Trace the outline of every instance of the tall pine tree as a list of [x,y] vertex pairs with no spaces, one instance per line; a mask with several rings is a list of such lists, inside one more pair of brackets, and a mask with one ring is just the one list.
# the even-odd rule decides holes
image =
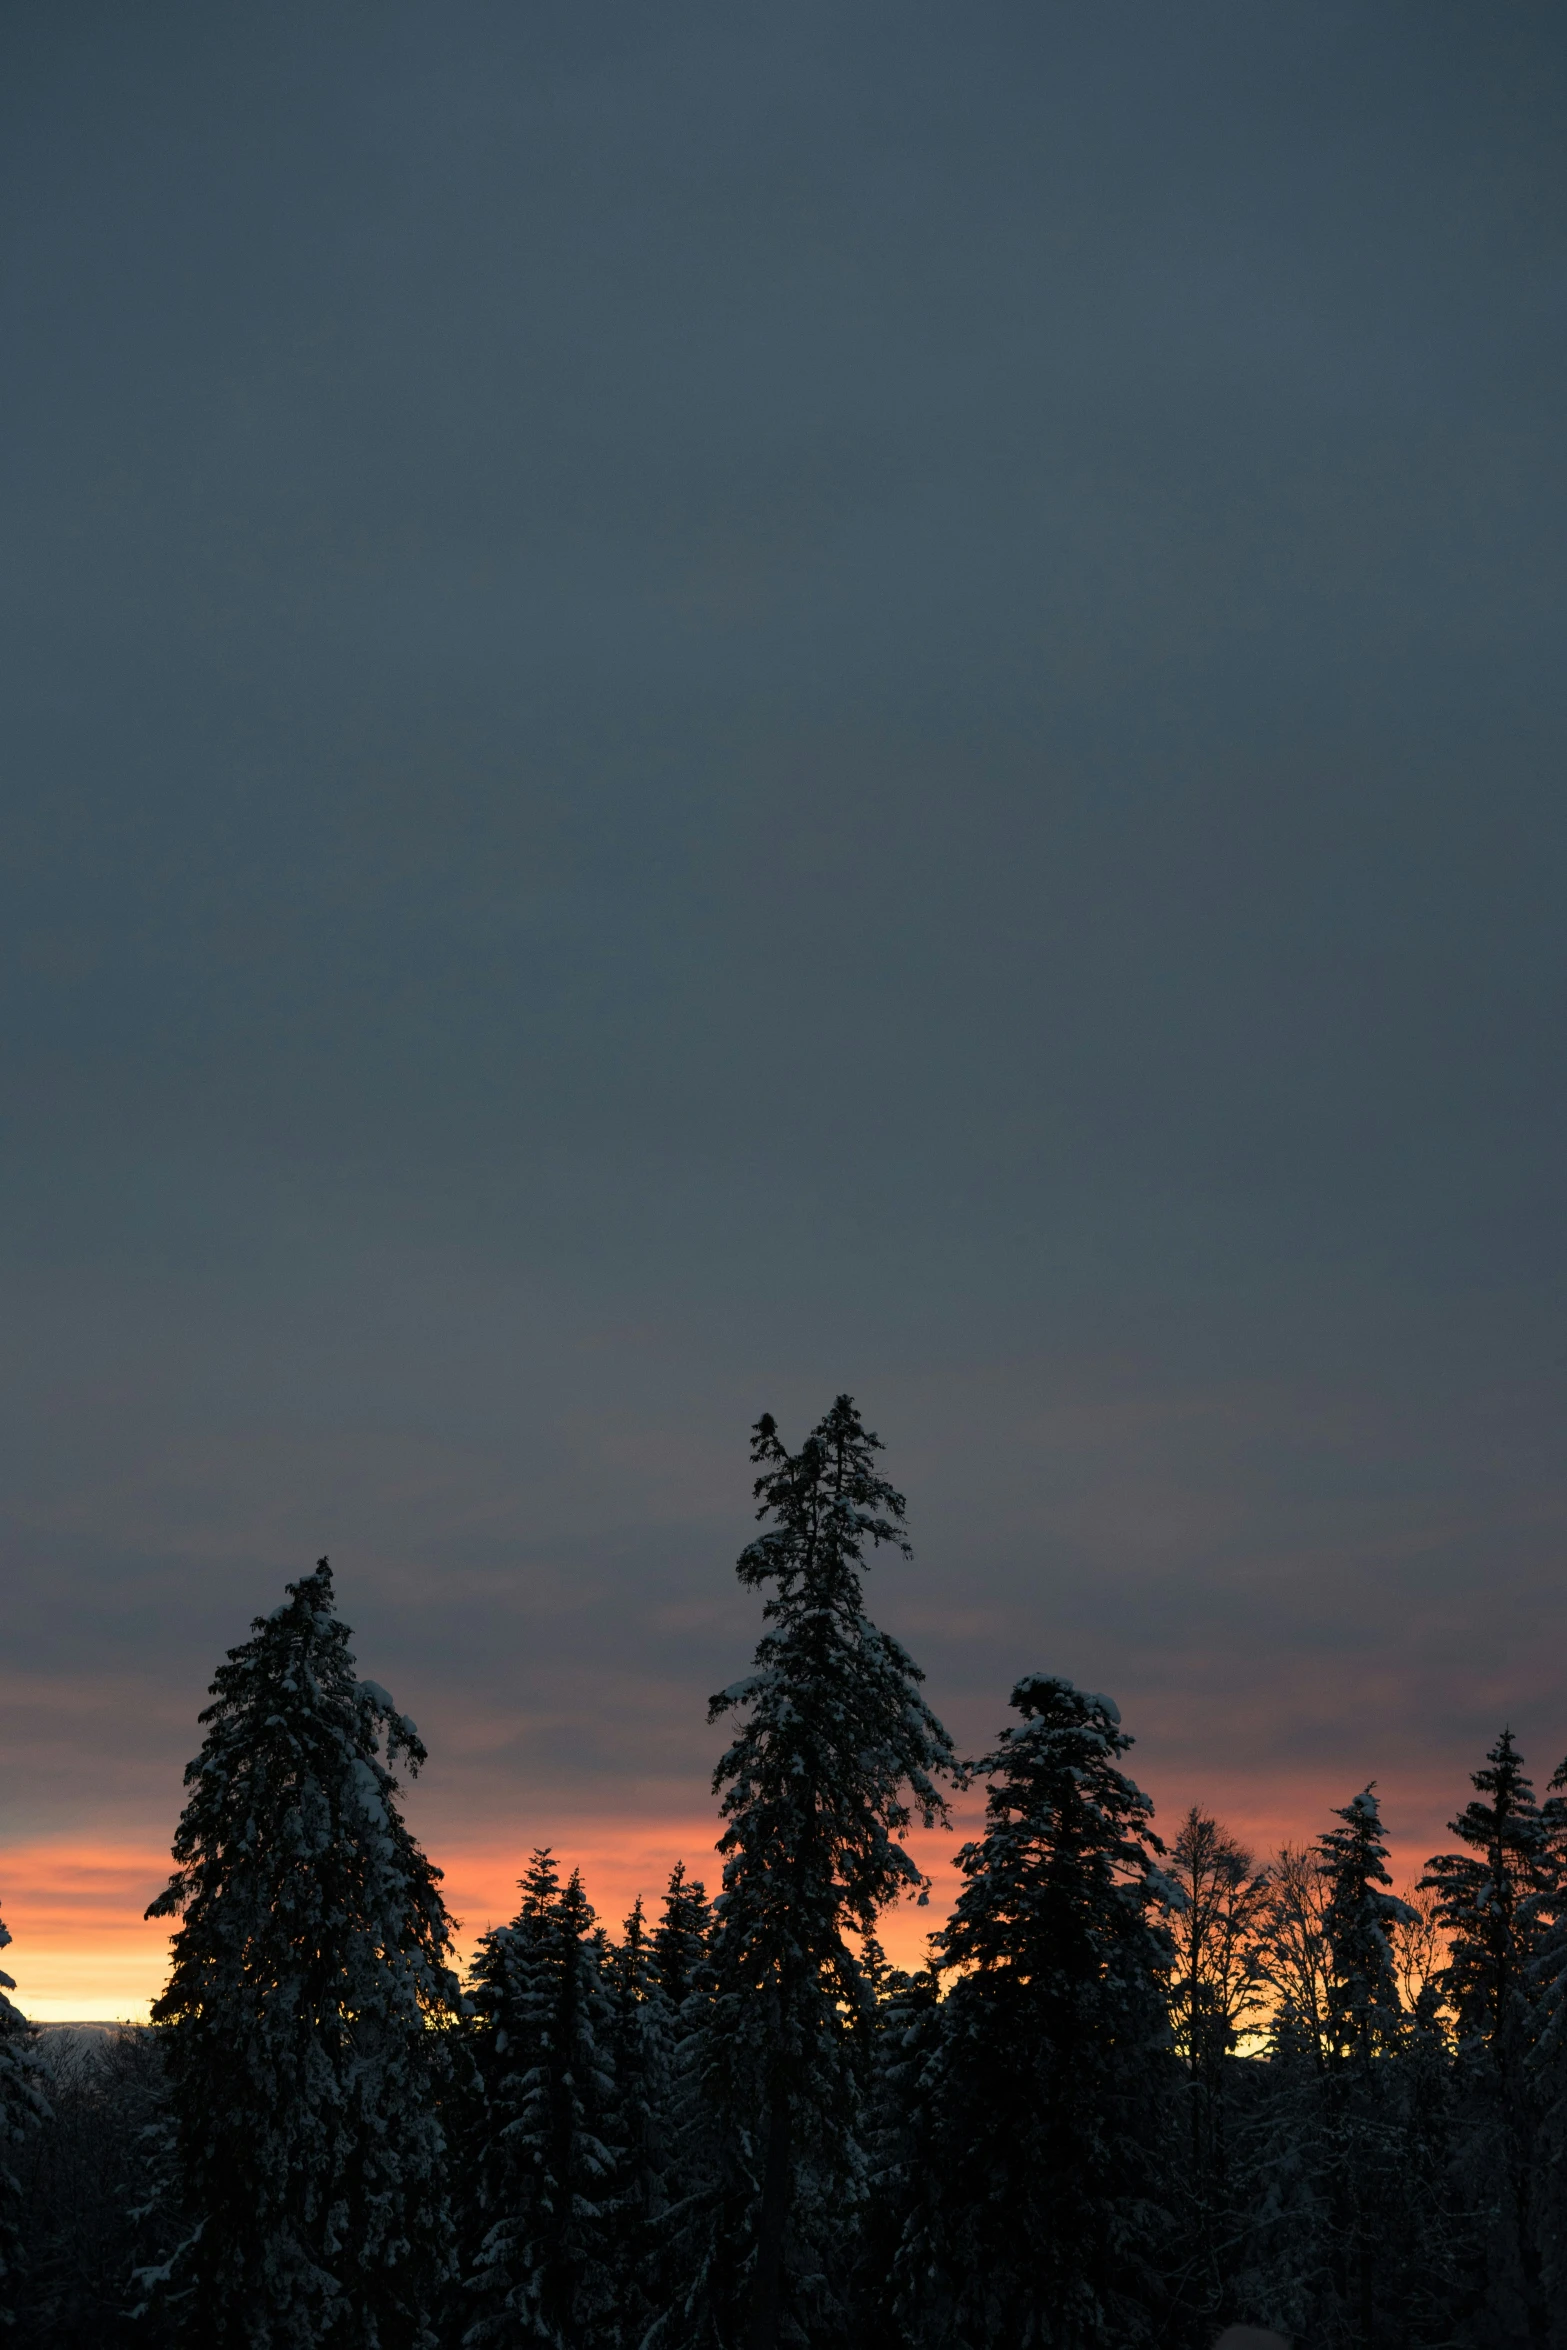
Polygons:
[[1414,1911],[1393,1895],[1376,1794],[1370,1785],[1333,1814],[1339,1824],[1317,1839],[1323,1892],[1322,1929],[1327,1955],[1328,2064],[1316,2087],[1323,2108],[1321,2193],[1329,2221],[1320,2328],[1329,2339],[1342,2335],[1364,2350],[1401,2337],[1412,2281],[1410,2251],[1425,2241],[1409,2192],[1415,2176],[1406,2141],[1407,2104],[1397,2067],[1405,2036],[1393,1942],[1396,1927],[1413,1921]]
[[1478,2322],[1493,2350],[1538,2349],[1550,2336],[1550,2317],[1544,2287],[1538,2125],[1540,2081],[1533,2050],[1539,2017],[1535,1987],[1543,1905],[1551,1889],[1552,1859],[1547,1829],[1510,1729],[1505,1729],[1472,1779],[1477,1795],[1449,1825],[1466,1850],[1432,1857],[1423,1883],[1438,1895],[1439,1918],[1450,1943],[1445,1985],[1458,2030],[1458,2088],[1467,2200],[1489,2216]]
[[[34,2033],[27,2020],[5,1994],[17,1987],[9,1974],[0,1971],[0,2325],[8,2329],[14,2320],[13,2301],[19,2262],[20,2243],[16,2215],[20,2184],[11,2166],[12,2154],[39,2124],[51,2118],[42,2086],[42,2068],[34,2047]],[[10,1946],[11,1933],[0,1919],[0,1950]]]
[[615,2151],[615,2191],[610,2210],[604,2261],[613,2278],[613,2297],[620,2339],[636,2350],[661,2309],[665,2211],[669,2196],[675,2016],[661,1982],[640,1895],[624,1923],[621,1941],[609,1950],[605,1970],[609,2015],[607,2044],[613,2092],[612,2132]]
[[608,2267],[617,2184],[613,2134],[615,2086],[610,2070],[614,2018],[591,1908],[575,1871],[563,1887],[548,1849],[533,1854],[516,1919],[482,1938],[473,1973],[474,2039],[484,2099],[477,2168],[478,2221],[483,2233],[468,2289],[477,2311],[462,2339],[475,2346],[539,2345],[552,2350],[579,2350],[618,2339],[620,2287]]
[[331,1571],[324,1559],[219,1667],[174,1846],[175,1874],[147,1915],[178,1919],[169,1984],[152,2012],[165,2037],[183,2201],[197,2224],[172,2265],[168,2291],[190,2341],[208,2350],[422,2350],[436,2341],[431,2312],[448,2290],[451,2269],[442,2126],[436,2109],[443,2032],[460,2005],[438,1877],[401,1818],[394,1762],[414,1771],[427,1759],[414,1727],[377,1684],[356,1679],[348,1629],[335,1615]]
[[708,1951],[711,1932],[711,1909],[702,1880],[688,1878],[683,1859],[674,1865],[664,1896],[660,1918],[652,1936],[652,1964],[655,1977],[676,2018],[681,2018],[692,1995],[707,1990]]
[[1317,1840],[1325,1894],[1322,1921],[1330,1959],[1329,2014],[1334,2051],[1365,2074],[1376,2054],[1396,2045],[1402,2020],[1393,1943],[1394,1928],[1414,1922],[1415,1912],[1392,1892],[1378,1803],[1371,1785],[1333,1815],[1341,1824]]
[[921,2080],[924,2192],[907,2222],[899,2255],[902,2312],[912,2335],[938,2350],[990,2350],[999,2343],[1064,2350],[1128,2350],[1155,2338],[1167,2220],[1161,2199],[1163,2151],[1173,2128],[1176,2079],[1165,2000],[1173,1949],[1163,1918],[1180,1897],[1159,1869],[1151,1801],[1118,1766],[1131,1743],[1111,1702],[1051,1675],[1023,1679],[1011,1695],[1021,1719],[973,1770],[990,1779],[984,1835],[958,1856],[965,1883],[940,1943],[943,1965],[957,1974],[940,2011],[939,2045]]
[[710,1951],[715,1991],[700,2050],[709,2129],[705,2219],[683,2331],[715,2342],[771,2350],[783,2339],[835,2328],[844,2229],[864,2195],[864,2158],[856,2136],[858,2096],[848,2039],[865,2024],[868,2005],[861,1968],[845,1934],[868,1933],[885,1905],[925,1884],[902,1839],[915,1814],[928,1826],[946,1815],[936,1776],[953,1768],[950,1740],[919,1692],[922,1675],[901,1646],[867,1619],[861,1587],[871,1554],[886,1546],[906,1556],[903,1498],[876,1470],[878,1441],[843,1394],[793,1454],[767,1415],[754,1428],[755,1493],[766,1529],[736,1562],[742,1583],[768,1593],[753,1672],[713,1699],[709,1717],[744,1716],[714,1775],[722,1799],[724,1875]]
[[1532,1961],[1535,2026],[1530,2055],[1538,2164],[1541,2176],[1537,2223],[1543,2296],[1550,2307],[1567,2312],[1567,1763],[1565,1759],[1554,1773],[1542,1811],[1545,1851],[1540,1873],[1544,1883],[1531,1902],[1527,1925],[1534,1946]]

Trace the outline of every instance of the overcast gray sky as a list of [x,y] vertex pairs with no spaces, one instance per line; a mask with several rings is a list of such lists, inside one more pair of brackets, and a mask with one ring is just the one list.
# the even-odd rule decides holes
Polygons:
[[3,973],[4,1839],[166,1838],[211,1665],[325,1548],[365,1666],[420,1718],[435,1752],[419,1815],[434,1845],[703,1811],[707,1693],[744,1664],[756,1624],[729,1571],[748,1530],[747,1423],[771,1407],[791,1436],[849,1387],[910,1496],[915,1565],[876,1568],[872,1608],[913,1647],[961,1738],[984,1738],[1021,1670],[1062,1669],[1118,1695],[1156,1794],[1312,1820],[1377,1774],[1412,1857],[1505,1717],[1545,1775],[1567,1747],[1563,1580],[1563,362],[1567,296],[1567,22],[1549,5],[873,5],[13,6],[0,29],[4,375]]

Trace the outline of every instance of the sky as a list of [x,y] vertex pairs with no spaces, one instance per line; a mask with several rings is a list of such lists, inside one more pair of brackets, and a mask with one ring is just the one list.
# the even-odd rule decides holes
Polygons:
[[[1022,1672],[1055,1670],[1115,1696],[1167,1829],[1197,1800],[1265,1851],[1377,1781],[1401,1879],[1416,1875],[1504,1722],[1544,1780],[1567,1750],[1563,1312],[1567,19],[1548,5],[874,2],[200,6],[11,0],[0,23],[0,661],[0,1895],[22,2007],[41,2019],[142,2014],[167,1962],[157,1892],[213,1667],[326,1551],[361,1663],[417,1720],[431,1754],[409,1806],[469,1934],[506,1916],[529,1849],[553,1843],[612,1922],[680,1856],[713,1883],[710,1695],[746,1668],[759,1619],[731,1567],[751,1531],[748,1426],[770,1409],[792,1442],[845,1390],[883,1437],[916,1552],[872,1567],[868,1606],[912,1650],[961,1749],[986,1745]],[[940,1916],[961,1823],[925,1844],[936,1892],[886,1937],[909,1955]]]

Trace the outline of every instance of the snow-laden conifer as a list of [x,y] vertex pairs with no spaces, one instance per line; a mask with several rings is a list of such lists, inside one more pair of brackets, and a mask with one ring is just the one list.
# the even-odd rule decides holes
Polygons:
[[916,2339],[947,2350],[992,2350],[993,2344],[1050,2345],[1052,2350],[1127,2350],[1152,2338],[1156,2317],[1155,2259],[1168,2224],[1160,2205],[1162,2149],[1171,2127],[1176,2068],[1170,2049],[1165,1987],[1173,1953],[1164,1915],[1180,1898],[1161,1870],[1150,1800],[1118,1766],[1131,1742],[1111,1701],[1051,1675],[1032,1675],[1016,1685],[1011,1702],[1022,1718],[972,1770],[989,1780],[985,1833],[958,1855],[965,1884],[938,1947],[955,1978],[940,2011],[940,2036],[918,2086],[924,2182],[897,2260],[904,2321]]
[[1472,1777],[1476,1796],[1449,1825],[1466,1849],[1432,1857],[1422,1884],[1438,1895],[1438,1915],[1450,1948],[1444,1983],[1458,2032],[1457,2090],[1464,2200],[1488,2217],[1483,2256],[1484,2323],[1495,2342],[1544,2340],[1548,2321],[1544,2275],[1542,2197],[1555,2191],[1542,2175],[1538,2124],[1541,2082],[1533,2050],[1539,2023],[1536,1968],[1553,1879],[1552,1845],[1524,1761],[1508,1728]]
[[1287,1846],[1272,1863],[1262,1951],[1274,2002],[1266,2066],[1251,2067],[1236,2137],[1231,2314],[1328,2346],[1440,2343],[1449,2339],[1457,2269],[1465,2253],[1463,2215],[1451,2191],[1447,2045],[1428,1996],[1410,2013],[1401,1992],[1422,1922],[1415,1908],[1391,1895],[1376,1794],[1369,1788],[1332,1815],[1338,1823],[1308,1846]]
[[714,1774],[722,1798],[724,1874],[710,1951],[715,1990],[699,2051],[709,2129],[703,2230],[696,2244],[692,2293],[676,2327],[690,2337],[771,2350],[787,2329],[830,2325],[835,2261],[864,2189],[864,2158],[856,2139],[858,2085],[847,2044],[867,2005],[861,1970],[845,1934],[868,1931],[886,1904],[925,1882],[901,1839],[915,1814],[929,1826],[946,1812],[935,1778],[952,1767],[950,1740],[919,1692],[922,1675],[902,1647],[867,1618],[861,1585],[872,1553],[885,1546],[906,1555],[903,1498],[876,1471],[878,1441],[843,1395],[792,1454],[767,1415],[754,1428],[755,1492],[765,1529],[736,1562],[741,1582],[768,1593],[753,1672],[712,1700],[711,1719],[738,1712],[742,1724]]
[[593,1912],[575,1872],[563,1887],[548,1849],[536,1852],[521,1884],[522,1902],[516,1919],[482,1937],[473,1972],[474,2041],[483,2101],[477,2174],[482,2239],[468,2289],[474,2314],[462,2339],[472,2346],[549,2345],[551,2350],[588,2350],[619,2340],[618,2280],[609,2271],[617,2168],[611,2139],[615,2085],[608,2066],[613,2018]]
[[[16,2211],[20,2188],[13,2165],[15,2152],[36,2128],[51,2117],[43,2086],[43,2069],[36,2050],[34,2028],[5,1994],[17,1987],[11,1975],[0,1970],[0,2325],[9,2328],[13,2319],[12,2305],[20,2247]],[[10,1946],[12,1936],[0,1918],[0,1950]]]
[[1473,1778],[1476,1796],[1449,1826],[1468,1849],[1431,1858],[1424,1882],[1438,1894],[1440,1920],[1449,1938],[1447,1988],[1461,2039],[1506,2065],[1519,2058],[1533,2031],[1533,1967],[1540,1897],[1550,1883],[1550,1855],[1545,1824],[1511,1731],[1505,1730]]
[[174,1846],[175,1874],[147,1915],[178,1918],[169,1984],[152,2011],[165,2036],[183,2202],[196,2223],[164,2282],[189,2340],[207,2350],[419,2349],[434,2342],[433,2310],[447,2295],[451,2269],[442,2126],[437,2111],[442,2031],[460,2004],[438,1874],[411,1836],[397,1805],[396,1761],[416,1771],[426,1756],[414,1726],[379,1685],[356,1678],[347,1627],[335,1616],[331,1573],[324,1559],[218,1668]]
[[688,1877],[683,1859],[674,1864],[663,1899],[659,1921],[651,1935],[652,1970],[677,2023],[677,2034],[691,1994],[706,1990],[712,1918],[704,1882]]
[[1534,2027],[1529,2061],[1537,2128],[1536,2143],[1540,2190],[1536,2197],[1542,2295],[1548,2306],[1567,2309],[1567,1763],[1565,1759],[1551,1778],[1549,1795],[1541,1809],[1546,1854],[1538,1872],[1544,1882],[1530,1904]]
[[614,2308],[618,2339],[636,2350],[660,2312],[666,2287],[665,2218],[670,2194],[676,2018],[660,1977],[640,1895],[604,1965],[609,2013],[606,2044],[613,2099],[614,2188],[602,2256],[606,2300]]
[[1371,2342],[1402,2322],[1411,2287],[1409,2252],[1421,2237],[1420,2218],[1409,2193],[1415,2180],[1408,2141],[1409,2102],[1396,2066],[1406,2042],[1393,1940],[1397,1927],[1413,1923],[1415,1913],[1392,1893],[1377,1798],[1370,1785],[1332,1815],[1339,1824],[1317,1839],[1321,1932],[1325,1955],[1327,2063],[1315,2080],[1316,2125],[1301,2134],[1316,2150],[1318,2206],[1326,2222],[1313,2316],[1314,2331]]
[[682,1860],[672,1870],[651,1939],[651,1988],[654,2020],[665,2041],[662,2062],[660,2215],[647,2281],[653,2311],[652,2340],[681,2340],[687,2325],[693,2277],[703,2264],[713,2203],[717,2142],[716,2116],[710,2099],[714,1981],[710,1958],[712,1914],[704,1883],[689,1876]]
[[128,2290],[137,2271],[165,2259],[178,2239],[178,2219],[164,2190],[169,2135],[161,2050],[156,2033],[135,2029],[63,2028],[39,2040],[52,2120],[22,2148],[24,2262],[15,2341],[34,2350],[168,2350],[169,2334],[150,2311],[131,2316]]
[[1325,1832],[1317,1842],[1325,1895],[1321,1921],[1330,1957],[1329,2009],[1335,2049],[1365,2071],[1374,2054],[1396,2042],[1402,2020],[1393,1939],[1396,1926],[1415,1922],[1415,1911],[1390,1891],[1392,1883],[1374,1787],[1369,1786],[1333,1815],[1342,1824]]
[[868,2174],[868,2193],[852,2280],[849,2335],[860,2350],[906,2350],[908,2334],[899,2317],[896,2299],[897,2252],[905,2228],[929,2179],[922,2080],[941,2043],[940,1972],[932,1962],[912,1974],[889,1964],[874,1943],[865,1953],[875,1992],[873,2028],[862,2043],[861,2062],[866,2075],[864,2135]]

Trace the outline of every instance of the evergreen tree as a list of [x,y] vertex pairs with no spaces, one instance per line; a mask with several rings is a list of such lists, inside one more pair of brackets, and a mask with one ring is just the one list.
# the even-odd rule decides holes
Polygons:
[[169,1985],[152,2011],[164,2034],[184,2201],[195,2222],[167,2281],[189,2339],[206,2350],[421,2350],[435,2341],[431,2313],[448,2284],[450,2261],[442,2128],[436,2107],[443,2033],[459,2002],[437,1872],[413,1841],[397,1806],[396,1760],[415,1772],[426,1756],[415,1729],[378,1684],[356,1680],[347,1627],[334,1615],[331,1573],[325,1559],[218,1669],[201,1752],[184,1774],[190,1795],[174,1841],[175,1874],[147,1915],[179,1918]]
[[178,2239],[178,2215],[166,2191],[170,2136],[160,2036],[144,2028],[55,2030],[39,2043],[53,2121],[31,2136],[22,2153],[24,2280],[18,2306],[16,2338],[31,2350],[165,2350],[170,2336],[161,2313],[143,2309],[136,2282],[139,2272],[165,2260]]
[[940,1975],[933,1958],[914,1974],[879,1962],[879,1953],[870,1952],[867,1970],[875,1990],[874,2028],[865,2045],[868,2199],[860,2236],[848,2335],[863,2350],[905,2350],[909,2335],[897,2304],[898,2248],[930,2175],[922,2091],[927,2069],[939,2050],[942,2020]]
[[[13,2299],[16,2290],[20,2248],[17,2209],[21,2186],[12,2165],[15,2150],[51,2113],[42,2088],[42,2068],[34,2045],[35,2035],[28,2021],[5,1994],[17,1987],[9,1974],[0,1971],[0,2325],[8,2329],[14,2321]],[[0,1950],[8,1947],[13,1937],[0,1919]]]
[[1478,1794],[1449,1826],[1468,1849],[1431,1858],[1424,1883],[1436,1892],[1450,1945],[1447,1985],[1462,2042],[1487,2049],[1501,2062],[1512,2056],[1532,2034],[1532,1980],[1535,1928],[1540,1898],[1550,1885],[1548,1833],[1510,1730],[1505,1730],[1472,1780]]
[[1414,1921],[1414,1911],[1391,1892],[1378,1803],[1371,1785],[1333,1814],[1342,1824],[1317,1840],[1324,1887],[1323,1930],[1330,1958],[1328,2008],[1335,2053],[1365,2074],[1375,2054],[1397,2044],[1401,2014],[1392,1936],[1396,1926]]
[[1419,2214],[1411,2205],[1406,2103],[1396,2069],[1405,2036],[1392,1934],[1415,1914],[1391,1892],[1377,1799],[1370,1785],[1334,1815],[1340,1824],[1317,1839],[1318,1862],[1323,1888],[1322,1929],[1327,1955],[1328,2066],[1318,2085],[1322,2102],[1322,2183],[1330,2251],[1324,2282],[1333,2307],[1317,2310],[1317,2331],[1354,2342],[1359,2350],[1406,2338],[1412,2249],[1426,2242]]
[[958,1855],[965,1883],[940,1944],[943,1966],[958,1975],[942,2005],[939,2046],[921,2084],[924,2187],[898,2254],[904,2318],[915,2338],[949,2350],[987,2350],[999,2343],[1053,2350],[1128,2350],[1153,2338],[1161,2295],[1156,2270],[1167,2246],[1162,2159],[1174,2115],[1165,1986],[1173,1954],[1164,1916],[1180,1898],[1158,1867],[1151,1801],[1117,1766],[1131,1744],[1110,1701],[1050,1675],[1020,1681],[1010,1700],[1022,1718],[975,1767],[989,1779],[985,1834]]
[[709,1955],[712,1920],[704,1883],[688,1877],[683,1860],[672,1870],[651,1940],[652,1974],[667,2040],[663,2082],[662,2141],[662,2218],[648,2275],[657,2338],[681,2334],[689,2320],[694,2272],[702,2266],[702,2241],[712,2208],[717,2155],[715,2117],[709,2101],[709,2029],[712,2019],[713,1978]]
[[[1544,1883],[1533,1898],[1526,1923],[1533,1945],[1534,2036],[1530,2056],[1539,2176],[1536,2200],[1542,2295],[1549,2309],[1567,2313],[1567,1763],[1565,1759],[1553,1776],[1541,1815],[1546,1851],[1539,1873]],[[1553,2342],[1567,2341],[1567,2319],[1558,2316]]]
[[769,1592],[753,1673],[712,1699],[710,1719],[737,1710],[745,1719],[714,1775],[722,1799],[724,1875],[710,1951],[715,1990],[699,2053],[708,2120],[703,2219],[681,2331],[719,2343],[771,2350],[787,2335],[833,2328],[844,2237],[865,2190],[850,2039],[866,2018],[866,1988],[845,1932],[867,1933],[888,1902],[925,1884],[902,1839],[914,1813],[928,1826],[946,1814],[934,1777],[952,1768],[951,1742],[920,1694],[921,1674],[901,1646],[867,1619],[861,1590],[869,1554],[886,1545],[906,1555],[903,1498],[876,1471],[879,1440],[865,1428],[850,1397],[840,1396],[795,1454],[785,1448],[769,1415],[754,1428],[755,1492],[766,1528],[736,1562],[741,1582]]
[[1486,2219],[1484,2273],[1474,2284],[1473,2332],[1491,2350],[1544,2345],[1551,2329],[1542,2272],[1538,2121],[1539,2077],[1533,2054],[1538,2021],[1535,1977],[1553,1868],[1548,1832],[1510,1730],[1505,1730],[1472,1780],[1477,1795],[1449,1826],[1468,1849],[1431,1858],[1423,1884],[1437,1894],[1439,1919],[1450,1940],[1445,1986],[1456,2020],[1466,2197]]
[[[1259,1954],[1273,2000],[1266,2063],[1235,2066],[1229,2222],[1232,2267],[1225,2314],[1334,2350],[1416,2350],[1416,2345],[1449,2345],[1463,2229],[1450,2187],[1451,2109],[1448,2055],[1441,2018],[1430,1991],[1430,1931],[1415,1907],[1391,1896],[1375,1795],[1369,1789],[1334,1815],[1338,1823],[1308,1847],[1286,1847],[1272,1862]],[[1413,2008],[1401,1999],[1406,1977],[1414,1985]]]
[[616,2180],[611,2144],[615,2084],[608,2070],[612,2015],[594,1916],[575,1871],[563,1888],[548,1849],[533,1855],[515,1920],[481,1938],[472,1981],[476,2052],[483,2099],[477,2190],[483,2236],[470,2286],[479,2311],[463,2338],[474,2346],[549,2345],[551,2350],[577,2350],[618,2339],[617,2287],[607,2268]]
[[620,2338],[636,2350],[661,2309],[663,2222],[669,2195],[675,2017],[661,1981],[639,1896],[626,1920],[620,1944],[609,1951],[605,1973],[610,2016],[607,2038],[608,2070],[614,2085],[615,2190],[604,2256]]
[[660,1919],[652,1934],[652,1968],[657,1981],[674,2016],[680,2019],[692,1994],[706,1990],[711,1920],[711,1911],[702,1880],[688,1879],[683,1859],[674,1865],[663,1900]]

